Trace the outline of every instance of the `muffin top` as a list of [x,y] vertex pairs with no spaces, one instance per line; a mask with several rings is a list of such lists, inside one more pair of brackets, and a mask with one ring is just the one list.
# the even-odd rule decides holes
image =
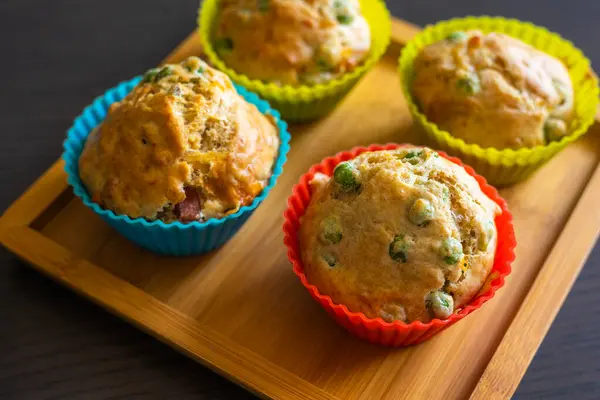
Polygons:
[[187,222],[218,218],[237,211],[241,206],[250,204],[265,186],[270,176],[279,145],[278,131],[272,120],[260,113],[256,107],[246,102],[236,91],[228,77],[194,56],[179,64],[166,66],[148,71],[141,82],[121,101],[112,105],[105,119],[89,136],[79,160],[80,177],[94,201],[118,214],[124,214],[133,218],[160,219],[169,222],[176,220]]
[[512,148],[532,147],[560,139],[568,134],[570,122],[574,115],[574,96],[572,84],[567,70],[561,61],[518,40],[500,33],[484,34],[478,31],[453,32],[446,39],[425,47],[416,58],[414,65],[414,79],[412,83],[412,92],[417,103],[427,118],[454,136],[483,147]]
[[501,209],[482,192],[476,180],[461,167],[447,160],[428,148],[402,148],[396,150],[368,152],[337,166],[332,178],[318,173],[312,181],[312,199],[301,221],[299,233],[301,255],[308,281],[336,303],[345,305],[350,311],[363,313],[370,318],[381,318],[387,321],[428,321],[435,317],[446,318],[470,301],[486,281],[493,265],[497,239],[495,217]]
[[312,85],[326,82],[352,70],[365,59],[370,50],[371,38],[369,27],[361,12],[358,0],[222,0],[214,37],[215,50],[228,67],[251,78],[283,85]]

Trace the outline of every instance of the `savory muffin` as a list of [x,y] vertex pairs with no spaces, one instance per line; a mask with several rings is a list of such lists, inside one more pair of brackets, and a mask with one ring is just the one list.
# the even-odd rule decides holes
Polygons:
[[369,318],[381,318],[387,321],[428,321],[434,318],[446,318],[469,302],[484,284],[493,266],[497,241],[495,218],[501,209],[482,192],[476,180],[461,167],[447,160],[428,148],[408,148],[364,153],[352,160],[338,164],[331,178],[318,173],[311,182],[312,198],[300,225],[299,234],[301,256],[307,278],[322,294],[330,296],[335,303],[345,305],[350,311],[363,313]]
[[574,117],[574,92],[568,71],[561,61],[518,40],[501,33],[483,34],[478,30],[463,32],[454,32],[446,38],[423,48],[414,63],[414,79],[412,83],[412,92],[417,104],[428,119],[450,134],[467,142],[498,149],[532,147],[559,140],[569,133],[570,122]]
[[352,70],[366,58],[371,46],[371,36],[368,24],[361,12],[358,0],[222,0],[214,34],[213,44],[218,55],[228,67],[251,78],[283,85],[312,85],[326,82]]
[[166,66],[148,71],[138,85],[121,101],[112,105],[105,119],[89,136],[79,160],[79,174],[93,201],[105,208],[132,218],[160,219],[168,223],[177,220],[184,222],[203,221],[228,215],[251,203],[266,185],[271,175],[279,144],[278,130],[271,119],[265,116],[239,96],[229,78],[194,56],[179,64]]

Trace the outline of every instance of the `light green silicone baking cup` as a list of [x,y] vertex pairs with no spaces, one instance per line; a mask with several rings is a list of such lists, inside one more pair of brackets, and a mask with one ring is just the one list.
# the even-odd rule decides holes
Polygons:
[[236,83],[257,94],[270,103],[273,108],[277,109],[286,121],[307,121],[319,118],[331,112],[335,107],[365,74],[375,65],[385,52],[390,42],[391,30],[390,15],[383,0],[360,0],[361,10],[370,27],[372,40],[371,50],[365,62],[354,70],[326,83],[312,86],[281,86],[252,79],[229,68],[225,64],[218,56],[213,47],[212,42],[214,26],[219,10],[219,0],[203,0],[198,19],[199,31],[204,51],[208,57],[212,65],[224,72]]
[[[499,186],[511,184],[525,179],[539,167],[567,146],[585,133],[594,121],[597,108],[599,91],[597,79],[591,70],[590,63],[583,53],[570,42],[557,34],[531,23],[497,17],[482,16],[451,19],[427,27],[410,41],[402,51],[399,62],[399,69],[404,95],[414,119],[421,125],[428,136],[436,143],[437,147],[461,158],[463,162],[471,166],[493,184]],[[443,130],[426,118],[416,105],[411,92],[414,61],[421,49],[428,45],[443,39],[451,32],[469,30],[475,29],[485,32],[497,32],[509,35],[522,41],[563,61],[569,72],[575,92],[575,117],[569,128],[569,135],[560,140],[547,145],[530,148],[510,149],[483,148],[473,143],[467,143]]]

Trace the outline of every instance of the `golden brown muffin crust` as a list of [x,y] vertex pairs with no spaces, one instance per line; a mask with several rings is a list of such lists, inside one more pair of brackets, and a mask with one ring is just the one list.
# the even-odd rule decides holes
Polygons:
[[[452,312],[468,303],[484,284],[493,266],[496,244],[495,216],[501,211],[497,205],[484,195],[476,181],[462,168],[441,157],[430,149],[404,148],[398,150],[363,153],[350,162],[358,181],[359,189],[347,191],[332,178],[319,174],[312,180],[313,192],[311,202],[301,221],[299,236],[302,260],[308,280],[336,303],[346,305],[351,311],[360,312],[371,318],[382,318],[388,321],[429,321],[435,314],[431,311],[432,294],[448,296],[454,304]],[[463,252],[447,253],[447,245],[459,242]]]
[[359,0],[224,0],[220,4],[220,13],[218,17],[214,41],[215,49],[226,65],[238,72],[246,75],[251,78],[283,84],[296,85],[303,84],[310,85],[327,81],[352,70],[364,60],[370,49],[370,32],[368,24],[361,14]]
[[101,125],[90,134],[79,161],[80,176],[95,202],[119,214],[150,219],[161,218],[168,222],[178,218],[176,206],[186,199],[185,188],[192,188],[197,191],[201,212],[200,219],[217,218],[237,211],[241,206],[249,204],[263,189],[270,176],[279,143],[278,132],[272,121],[238,95],[230,81],[224,74],[209,67],[198,58],[193,57],[180,64],[149,71],[144,81],[120,102],[113,104]]
[[500,33],[484,34],[478,31],[454,32],[448,38],[425,47],[417,57],[414,64],[415,76],[412,85],[412,93],[426,117],[454,136],[483,147],[508,148],[532,147],[545,144],[552,140],[558,140],[568,133],[568,128],[573,115],[573,88],[567,69],[559,60],[516,39]]

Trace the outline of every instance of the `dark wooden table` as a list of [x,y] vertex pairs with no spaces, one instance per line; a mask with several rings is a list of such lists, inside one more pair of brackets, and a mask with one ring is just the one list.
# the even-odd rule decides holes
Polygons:
[[[194,29],[198,0],[106,0],[102,1],[62,0],[0,0],[0,136],[0,183],[0,209],[4,209],[60,155],[62,140],[75,115],[96,96],[119,81],[130,77],[156,64]],[[197,398],[203,399],[252,398],[250,394],[29,269],[4,250],[0,250],[0,398],[20,399]],[[522,382],[515,397],[519,399],[600,399],[600,246],[596,246],[574,288]],[[454,16],[470,14],[502,15],[532,21],[559,32],[580,46],[596,65],[600,65],[600,0],[503,0],[493,1],[471,0],[404,0],[388,2],[393,14],[421,25]]]

